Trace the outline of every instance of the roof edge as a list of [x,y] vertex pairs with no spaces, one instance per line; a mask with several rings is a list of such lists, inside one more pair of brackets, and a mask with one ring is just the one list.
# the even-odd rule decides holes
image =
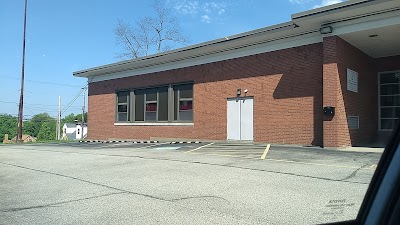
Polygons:
[[145,61],[151,59],[161,58],[162,57],[184,52],[191,51],[196,49],[214,45],[235,40],[250,37],[259,34],[265,33],[271,31],[276,31],[281,29],[285,29],[289,27],[295,27],[295,24],[290,21],[283,23],[279,24],[242,33],[213,40],[177,49],[169,51],[159,53],[133,59],[126,60],[114,63],[104,65],[87,69],[77,71],[73,72],[73,76],[82,77],[88,77],[91,75],[83,75],[89,72],[100,71],[104,69],[109,69],[111,68],[138,62]]
[[316,15],[316,14],[320,14],[335,10],[351,6],[361,4],[366,2],[377,1],[375,0],[350,0],[344,2],[326,6],[310,10],[294,14],[291,15],[292,20],[300,19]]

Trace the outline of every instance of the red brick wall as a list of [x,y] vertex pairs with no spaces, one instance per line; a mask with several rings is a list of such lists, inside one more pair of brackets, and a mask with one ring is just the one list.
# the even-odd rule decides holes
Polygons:
[[400,70],[400,55],[398,55],[396,56],[384,57],[375,59],[375,62],[378,72],[393,71],[395,71]]
[[[267,53],[185,68],[94,83],[89,84],[89,139],[147,139],[151,137],[226,140],[227,112],[227,98],[235,97],[236,88],[248,89],[247,96],[254,96],[254,141],[261,142],[322,145],[322,44],[315,44]],[[184,81],[194,81],[194,126],[114,126],[115,100],[115,91],[127,88],[134,88],[173,83],[183,82]]]
[[[378,124],[377,99],[377,71],[374,65],[374,60],[364,53],[339,37],[328,37],[324,39],[324,96],[324,105],[331,105],[336,107],[336,114],[332,119],[325,117],[324,126],[324,146],[335,146],[333,147],[365,145],[377,139]],[[347,68],[352,70],[358,72],[358,93],[347,91]],[[359,116],[360,125],[359,129],[348,129],[347,116]]]
[[[323,147],[335,147],[341,145],[350,145],[350,140],[348,135],[341,135],[340,130],[343,129],[343,125],[338,123],[344,121],[345,114],[343,102],[341,92],[338,67],[337,37],[328,37],[323,39],[323,106],[335,106],[335,117],[330,117],[324,116],[323,129]],[[346,126],[347,129],[347,123]]]

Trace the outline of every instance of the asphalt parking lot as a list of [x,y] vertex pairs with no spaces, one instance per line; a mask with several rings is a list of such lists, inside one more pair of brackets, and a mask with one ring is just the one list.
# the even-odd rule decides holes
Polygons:
[[354,219],[361,202],[380,157],[379,153],[353,152],[345,152],[314,148],[290,147],[248,143],[149,143],[116,142],[112,143],[68,143],[13,145],[0,145],[0,224],[178,224],[311,224]]

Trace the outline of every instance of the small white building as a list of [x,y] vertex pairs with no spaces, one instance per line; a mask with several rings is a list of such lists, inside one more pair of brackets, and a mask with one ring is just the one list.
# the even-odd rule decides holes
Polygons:
[[82,124],[70,123],[65,123],[63,126],[63,136],[62,134],[63,140],[78,140],[85,139],[87,136],[87,124],[84,123],[82,127]]

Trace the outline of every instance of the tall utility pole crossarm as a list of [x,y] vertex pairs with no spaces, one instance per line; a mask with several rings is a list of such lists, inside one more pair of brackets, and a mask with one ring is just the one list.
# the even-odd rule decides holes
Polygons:
[[20,99],[19,103],[18,122],[18,128],[16,141],[22,141],[22,129],[23,123],[22,125],[23,117],[23,105],[24,85],[24,70],[25,58],[26,32],[26,27],[27,7],[27,0],[25,0],[24,19],[24,23],[23,40],[23,44],[22,63],[22,67],[21,82]]

